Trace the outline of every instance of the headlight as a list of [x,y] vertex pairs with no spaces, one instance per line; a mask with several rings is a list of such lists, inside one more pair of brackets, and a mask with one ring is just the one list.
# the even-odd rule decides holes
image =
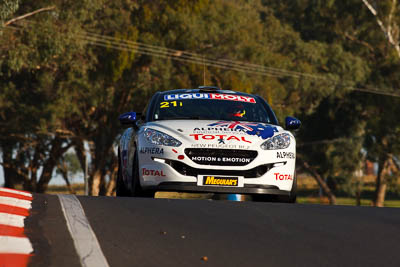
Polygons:
[[282,149],[286,149],[290,144],[290,135],[286,133],[282,133],[269,139],[262,144],[261,143],[261,148],[265,150],[271,150]]
[[144,131],[144,135],[147,141],[152,144],[159,145],[170,146],[177,147],[181,145],[182,143],[174,138],[166,134],[159,131],[147,128]]

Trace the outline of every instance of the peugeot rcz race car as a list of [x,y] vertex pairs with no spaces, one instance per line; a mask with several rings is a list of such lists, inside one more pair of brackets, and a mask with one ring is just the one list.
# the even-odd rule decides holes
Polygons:
[[118,151],[119,166],[116,192],[118,196],[130,196],[153,197],[156,191],[198,192],[249,194],[255,199],[262,200],[274,196],[285,202],[296,202],[296,175],[295,171],[296,149],[295,137],[287,130],[294,130],[300,127],[300,120],[287,116],[285,130],[280,126],[274,113],[268,104],[260,96],[205,86],[194,89],[180,89],[155,93],[143,113],[127,112],[119,117],[121,124],[128,126],[121,136]]

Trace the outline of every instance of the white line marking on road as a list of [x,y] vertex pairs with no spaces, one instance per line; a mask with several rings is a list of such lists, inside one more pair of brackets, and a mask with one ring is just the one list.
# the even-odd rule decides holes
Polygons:
[[10,226],[19,227],[23,228],[24,226],[24,219],[27,217],[23,216],[6,213],[0,212],[0,224]]
[[29,254],[33,252],[33,248],[28,238],[24,237],[23,237],[22,237],[0,236],[0,253],[6,253],[25,254]]
[[89,267],[108,267],[109,265],[103,253],[96,237],[86,217],[83,209],[81,204],[77,198],[73,195],[58,195],[67,224],[69,230],[73,239],[76,250],[80,258],[82,266]]
[[22,195],[29,197],[32,197],[32,194],[27,192],[24,192],[20,191],[7,188],[0,188],[0,191],[12,193]]
[[8,197],[3,196],[1,197],[0,198],[0,204],[9,205],[9,206],[13,206],[26,209],[30,209],[32,208],[31,201],[27,200],[17,199],[18,198]]

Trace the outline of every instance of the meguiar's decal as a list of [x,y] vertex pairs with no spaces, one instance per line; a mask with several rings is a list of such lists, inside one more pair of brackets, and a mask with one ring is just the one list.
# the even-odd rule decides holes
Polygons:
[[214,123],[213,123],[206,126],[211,126],[224,128],[231,129],[237,131],[241,131],[245,132],[250,135],[255,135],[261,137],[262,139],[266,139],[273,136],[275,132],[279,132],[278,131],[277,127],[272,126],[260,123],[251,123],[235,121],[221,121]]
[[164,95],[164,100],[168,101],[173,100],[194,99],[207,99],[220,100],[237,101],[251,103],[256,103],[256,102],[255,98],[248,96],[236,95],[230,94],[208,93],[187,93],[183,94],[176,94]]
[[228,177],[208,176],[204,176],[203,179],[203,185],[208,185],[227,186],[238,186],[238,178],[236,177]]

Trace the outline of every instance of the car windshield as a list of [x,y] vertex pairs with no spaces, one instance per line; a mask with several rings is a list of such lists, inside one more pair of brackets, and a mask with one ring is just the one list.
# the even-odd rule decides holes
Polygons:
[[180,93],[176,94],[162,94],[155,106],[155,111],[153,115],[153,120],[175,120],[180,119],[205,120],[247,121],[276,124],[275,118],[271,110],[267,110],[263,104],[264,103],[257,102],[257,100],[254,96],[214,93]]

